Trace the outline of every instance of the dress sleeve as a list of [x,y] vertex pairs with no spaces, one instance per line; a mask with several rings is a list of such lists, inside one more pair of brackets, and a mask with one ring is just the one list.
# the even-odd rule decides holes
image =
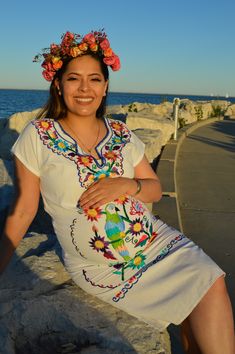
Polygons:
[[25,166],[25,167],[37,176],[39,177],[40,175],[39,151],[38,147],[38,136],[37,131],[35,127],[32,123],[33,122],[29,122],[23,130],[14,144],[11,149],[11,153],[17,157]]
[[131,139],[132,147],[131,152],[133,165],[134,167],[138,165],[138,164],[142,159],[144,157],[145,149],[145,144],[137,137],[135,133],[131,132]]

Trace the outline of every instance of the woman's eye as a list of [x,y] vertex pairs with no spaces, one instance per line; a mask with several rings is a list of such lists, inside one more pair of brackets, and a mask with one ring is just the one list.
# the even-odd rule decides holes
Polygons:
[[71,81],[77,80],[78,79],[74,77],[70,77],[66,80]]
[[92,82],[93,81],[101,82],[101,79],[99,78],[92,78]]

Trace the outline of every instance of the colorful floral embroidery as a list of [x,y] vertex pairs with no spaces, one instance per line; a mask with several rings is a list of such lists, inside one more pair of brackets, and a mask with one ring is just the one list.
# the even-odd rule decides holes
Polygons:
[[128,280],[125,283],[122,288],[112,299],[115,302],[117,302],[124,298],[125,296],[131,288],[135,285],[146,270],[163,259],[164,258],[169,254],[171,249],[175,247],[177,243],[184,239],[186,237],[182,234],[180,234],[170,241],[170,243],[165,246],[157,256],[153,260],[142,267],[141,267],[137,273]]
[[101,163],[91,156],[79,153],[76,143],[72,143],[59,136],[54,124],[54,120],[46,118],[44,119],[36,120],[32,122],[35,126],[44,145],[45,145],[55,153],[73,161],[77,166],[79,181],[82,187],[88,188],[93,182],[105,177],[112,177],[123,174],[123,158],[121,152],[123,148],[130,140],[131,135],[129,130],[122,122],[116,121],[106,120],[107,128],[111,127],[112,131],[111,137],[103,146],[101,142],[97,148],[97,152],[101,158]]
[[131,203],[130,214],[133,215],[143,215],[144,211],[143,205],[138,201],[138,200],[132,199]]
[[98,206],[97,208],[93,208],[83,209],[85,216],[86,214],[87,220],[94,221],[98,221],[98,218],[100,218],[102,214],[102,212],[100,208]]
[[89,243],[92,248],[98,252],[101,252],[105,258],[114,260],[116,259],[112,253],[109,249],[109,242],[107,241],[105,241],[105,237],[101,237],[98,233],[98,230],[96,226],[94,224],[92,228],[92,229],[95,234],[96,235],[92,238],[91,239]]
[[141,251],[139,252],[137,252],[134,258],[130,261],[129,266],[130,267],[133,269],[138,269],[142,268],[145,264],[145,262],[146,256],[141,253]]
[[135,220],[131,222],[130,227],[130,231],[132,235],[140,235],[140,233],[144,231],[143,224],[139,217],[138,219]]

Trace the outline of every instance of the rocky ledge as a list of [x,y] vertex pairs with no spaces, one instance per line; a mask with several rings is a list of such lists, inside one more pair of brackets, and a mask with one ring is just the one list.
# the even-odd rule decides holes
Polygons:
[[1,276],[0,289],[0,354],[74,354],[78,353],[89,354],[119,354],[123,353],[162,354],[170,353],[169,337],[166,331],[162,333],[131,316],[105,303],[90,295],[84,293],[70,278],[63,266],[61,259],[61,251],[55,236],[51,234],[39,234],[32,232],[26,234],[5,273]]

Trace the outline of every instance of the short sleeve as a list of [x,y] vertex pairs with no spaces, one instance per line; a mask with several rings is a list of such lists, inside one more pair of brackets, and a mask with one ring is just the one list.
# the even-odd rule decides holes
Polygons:
[[138,164],[142,159],[144,157],[145,149],[145,144],[137,137],[135,133],[131,132],[131,139],[132,147],[131,151],[133,164],[134,167],[138,165]]
[[37,131],[35,127],[32,123],[33,122],[29,122],[23,130],[14,144],[11,149],[11,153],[15,155],[25,166],[25,167],[37,176],[39,177],[40,175],[39,157],[38,144],[38,136]]

